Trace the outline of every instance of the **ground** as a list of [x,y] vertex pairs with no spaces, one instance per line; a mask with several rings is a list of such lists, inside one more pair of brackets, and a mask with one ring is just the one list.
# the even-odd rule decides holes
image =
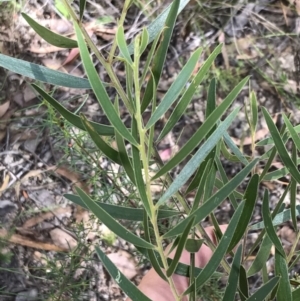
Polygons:
[[[117,191],[114,185],[119,169],[110,162],[101,158],[100,167],[85,153],[85,149],[95,150],[86,136],[68,124],[48,105],[37,97],[29,84],[33,81],[5,69],[0,69],[0,224],[0,251],[0,300],[124,300],[125,296],[111,279],[93,252],[98,243],[119,267],[124,265],[124,273],[137,284],[150,265],[146,262],[139,262],[139,257],[129,244],[117,238],[87,212],[62,196],[67,193],[74,193],[75,184],[91,194],[116,204],[125,201],[131,206],[136,206],[135,196],[129,198],[130,189],[125,180]],[[291,114],[293,123],[298,123],[300,118],[298,107],[299,65],[299,26],[298,7],[288,3],[277,1],[257,1],[241,4],[234,1],[201,3],[192,0],[179,16],[164,70],[163,78],[158,88],[158,97],[162,98],[193,51],[199,47],[205,48],[198,68],[219,43],[224,43],[222,54],[217,59],[208,77],[200,87],[185,115],[158,147],[163,160],[167,161],[174,152],[181,147],[204,120],[204,110],[208,84],[212,77],[217,78],[217,94],[219,103],[243,77],[250,75],[250,84],[239,95],[234,106],[249,107],[249,90],[255,92],[259,105],[266,107],[280,129],[282,122],[281,113]],[[63,35],[74,36],[74,32],[59,1],[25,1],[0,3],[0,53],[79,76],[85,75],[77,52],[52,46],[43,41],[28,25],[20,13],[25,12],[41,24]],[[122,1],[88,1],[83,20],[87,30],[99,48],[104,52],[109,48],[116,32],[116,24],[122,8]],[[65,88],[53,89],[55,98],[73,112],[80,110],[90,119],[104,124],[108,121],[89,91]],[[148,25],[168,4],[158,0],[146,6],[146,1],[137,1],[128,12],[125,24],[127,37],[131,38],[144,26]],[[243,109],[229,130],[230,135],[241,149],[250,155],[258,155],[266,151],[263,147],[256,149],[256,154],[251,153],[249,129]],[[271,191],[272,208],[290,180],[284,177],[265,184],[261,189],[260,197],[265,186]],[[277,230],[287,249],[296,236],[288,223]],[[232,214],[232,208],[225,202],[215,213],[220,224],[227,223]],[[227,177],[232,177],[240,170],[241,166],[222,158]],[[255,139],[261,139],[269,134],[261,113]],[[261,202],[258,202],[253,221],[261,220]],[[125,73],[121,66],[116,66],[121,82],[125,82]],[[97,68],[104,82],[108,79],[99,63]],[[249,232],[249,246],[258,234]],[[268,265],[269,273],[273,272],[273,258],[269,259]],[[279,158],[272,168],[276,170],[282,167]],[[129,122],[125,110],[122,114],[124,123]],[[255,290],[258,280],[254,278],[251,290]],[[114,98],[114,92],[108,88],[109,95]],[[168,117],[169,111],[160,126],[164,124]],[[156,135],[162,130],[158,126]],[[130,225],[138,230],[138,225]]]

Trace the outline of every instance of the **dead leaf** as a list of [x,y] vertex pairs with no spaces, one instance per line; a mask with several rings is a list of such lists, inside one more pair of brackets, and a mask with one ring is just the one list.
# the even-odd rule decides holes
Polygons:
[[4,103],[0,105],[0,118],[5,115],[5,114],[9,108],[10,104],[10,101],[8,101],[4,102]]
[[136,276],[138,272],[137,267],[131,255],[127,252],[123,250],[120,250],[120,251],[116,253],[112,253],[107,255],[109,258],[116,266],[128,279],[132,279]]
[[54,244],[58,247],[62,249],[72,250],[77,247],[77,241],[69,234],[62,230],[58,228],[52,229],[49,233]]
[[42,58],[42,62],[44,65],[46,67],[53,70],[58,70],[62,65],[61,61],[57,59],[44,58],[43,60]]
[[54,209],[50,212],[44,213],[29,219],[24,223],[22,227],[26,229],[29,228],[30,228],[48,219],[54,218],[52,217],[56,216],[60,218],[60,219],[64,216],[68,215],[70,218],[72,211],[71,206],[68,206],[64,208],[61,207]]
[[62,66],[64,66],[70,63],[71,62],[72,62],[78,57],[80,52],[79,53],[79,48],[74,48],[70,50],[69,54],[65,60],[62,64]]
[[52,244],[46,243],[38,242],[31,240],[24,236],[18,234],[14,234],[10,235],[5,229],[0,229],[0,236],[1,238],[6,240],[11,243],[29,247],[37,249],[48,250],[46,251],[69,252],[69,248],[62,248]]
[[0,197],[2,193],[1,192],[3,192],[8,186],[10,177],[9,174],[6,174],[4,178],[3,182],[0,188],[0,195]]

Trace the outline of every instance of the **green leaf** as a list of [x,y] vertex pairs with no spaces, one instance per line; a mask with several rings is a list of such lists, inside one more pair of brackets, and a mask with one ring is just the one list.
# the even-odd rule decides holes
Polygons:
[[141,34],[140,52],[140,55],[141,53],[142,55],[145,50],[149,42],[149,35],[148,30],[144,27]]
[[265,299],[271,292],[274,289],[278,282],[280,278],[281,277],[274,277],[269,281],[257,290],[252,296],[247,299],[247,301],[256,301],[265,300]]
[[177,266],[185,246],[189,234],[194,222],[195,218],[194,216],[187,225],[180,238],[178,244],[174,257],[172,263],[169,267],[166,272],[167,277],[171,277],[176,269]]
[[87,195],[84,191],[77,187],[76,186],[76,190],[79,195],[81,199],[93,214],[114,233],[125,240],[135,245],[143,247],[149,249],[153,249],[156,247],[137,236],[132,233],[115,220],[115,219],[104,210]]
[[255,174],[254,174],[250,180],[244,195],[245,203],[241,219],[239,222],[239,227],[236,228],[236,232],[234,234],[233,240],[232,240],[228,250],[227,251],[228,253],[232,251],[234,247],[238,244],[245,233],[252,216],[256,201],[258,191],[259,181],[259,175]]
[[106,143],[97,132],[92,125],[87,119],[84,115],[81,115],[81,119],[83,124],[84,124],[86,130],[95,144],[102,153],[111,160],[116,163],[122,166],[122,161],[121,161],[119,153],[113,148]]
[[281,253],[277,248],[275,251],[275,274],[280,277],[279,285],[276,296],[276,300],[279,301],[293,301],[292,297],[291,286],[288,280],[289,278],[288,267],[288,263],[285,256],[285,253],[283,257]]
[[265,226],[266,231],[269,237],[273,243],[275,247],[280,253],[285,259],[285,253],[282,245],[280,240],[277,235],[273,225],[272,222],[271,214],[269,208],[269,197],[268,190],[265,190],[263,201],[263,203],[262,214]]
[[204,161],[206,157],[211,151],[215,146],[224,134],[230,125],[237,114],[240,108],[236,108],[218,127],[216,130],[199,149],[195,154],[189,161],[182,170],[167,190],[158,201],[157,206],[161,205],[165,202],[177,191],[185,184],[195,171],[200,164]]
[[[152,94],[153,90],[153,85],[157,86],[162,72],[165,60],[171,39],[172,34],[175,26],[180,0],[174,0],[166,17],[166,14],[163,18],[165,21],[162,22],[166,24],[160,24],[160,27],[155,30],[155,36],[163,30],[161,41],[155,54],[154,59],[152,64],[152,68],[153,78],[151,77],[147,85],[142,102],[141,108],[141,112],[144,112],[147,107],[151,101],[153,96]],[[149,39],[151,42],[152,32],[153,30],[148,27],[149,35]]]
[[[148,200],[148,198],[146,190],[146,184],[144,180],[143,173],[143,166],[141,162],[140,154],[140,150],[134,146],[132,146],[133,165],[133,169],[135,177],[135,181],[140,197],[140,198],[147,213],[150,218],[152,217],[152,213],[150,205],[150,200]],[[137,128],[137,123],[135,119],[136,118],[132,118],[132,134],[135,139],[139,138],[138,137]]]
[[176,100],[178,96],[185,86],[193,72],[201,54],[202,49],[200,48],[194,52],[186,64],[182,69],[169,89],[154,112],[146,125],[146,129],[148,129],[156,123],[167,111]]
[[[200,170],[202,171],[202,169],[201,167],[205,167],[204,171],[203,169],[203,173],[202,176],[200,180],[199,187],[198,187],[196,195],[195,195],[192,207],[191,212],[194,212],[199,206],[201,199],[203,196],[206,187],[205,186],[208,180],[207,174],[208,175],[209,175],[212,168],[213,163],[212,159],[207,160],[209,161],[204,161],[201,165],[199,169]],[[205,165],[202,164],[204,163]]]
[[254,134],[256,131],[257,124],[258,120],[258,112],[257,101],[256,94],[253,90],[250,95],[250,105],[252,120],[250,123],[251,129]]
[[242,245],[240,245],[237,250],[233,259],[233,261],[230,272],[226,288],[222,301],[234,301],[238,284],[240,267],[241,263],[242,253]]
[[[292,219],[293,226],[295,231],[297,232],[298,230],[296,212],[297,193],[297,183],[295,179],[293,177],[291,180],[290,198],[290,202]],[[292,149],[292,159],[296,166],[297,162],[297,150],[295,144],[293,144]]]
[[196,215],[195,224],[198,223],[207,216],[225,200],[229,194],[231,194],[244,180],[249,173],[259,160],[258,157],[251,162],[233,178],[226,184],[208,200],[200,207],[172,229],[163,235],[163,238],[169,238],[181,234],[185,228],[190,219]]
[[[118,219],[134,221],[143,221],[143,215],[144,209],[132,208],[127,207],[108,204],[98,201],[94,201],[95,203],[115,219]],[[158,219],[163,219],[177,216],[181,214],[179,211],[169,210],[160,209],[158,212]],[[79,196],[70,194],[65,194],[64,197],[76,204],[86,209],[90,208],[83,202]]]
[[100,104],[108,119],[114,127],[119,133],[122,136],[132,144],[137,146],[138,144],[131,134],[122,121],[119,117],[104,87],[94,66],[89,54],[88,49],[86,45],[79,27],[75,22],[75,29],[78,41],[81,56],[83,64],[91,85],[96,96]]
[[239,281],[239,293],[241,300],[246,300],[249,296],[249,286],[246,271],[244,267],[242,266],[240,266]]
[[117,44],[119,48],[121,53],[129,65],[132,65],[133,63],[129,52],[128,49],[124,33],[124,28],[123,26],[119,26],[117,30],[116,37]]
[[176,106],[163,129],[160,134],[157,140],[158,141],[162,140],[173,128],[177,122],[184,113],[188,105],[192,99],[197,89],[202,81],[208,70],[218,54],[220,53],[222,45],[217,46],[212,53],[205,62],[191,82]]
[[300,301],[300,287],[296,289],[292,292],[292,300],[295,301]]
[[54,85],[80,89],[91,89],[90,82],[86,79],[82,78],[71,75],[58,71],[52,70],[43,66],[32,63],[19,59],[14,58],[1,54],[0,55],[0,66],[13,72],[35,80],[47,83]]
[[82,21],[83,16],[86,5],[86,0],[79,0],[79,10],[80,8],[79,20]]
[[259,251],[258,251],[252,264],[249,269],[248,268],[247,275],[248,277],[252,276],[261,270],[266,263],[270,255],[270,251],[272,246],[272,242],[269,237],[268,235],[265,235],[261,244],[260,245]]
[[213,253],[211,258],[194,282],[184,293],[185,295],[192,291],[194,285],[196,285],[197,290],[198,289],[209,280],[209,279],[218,267],[221,261],[225,255],[231,241],[236,228],[238,226],[238,222],[241,216],[242,210],[244,206],[244,200],[239,206],[232,217],[225,232],[220,241],[217,247]]
[[188,238],[185,245],[185,250],[190,253],[197,253],[200,249],[202,245],[205,240],[203,239],[194,239]]
[[217,122],[222,115],[223,115],[232,103],[243,87],[249,78],[247,77],[238,84],[230,93],[218,107],[212,112],[201,126],[193,135],[190,139],[172,159],[161,168],[158,172],[153,178],[154,179],[158,178],[166,173],[176,166],[186,158],[201,142],[207,135]]
[[[272,224],[275,226],[279,225],[291,219],[291,210],[289,209],[287,209],[277,215],[276,216],[273,220]],[[255,224],[250,227],[251,230],[255,230],[264,228],[264,222],[260,222]],[[297,205],[296,208],[296,216],[300,216],[300,205]]]
[[264,115],[267,124],[272,137],[274,140],[275,145],[279,155],[281,158],[284,164],[288,169],[293,177],[295,178],[298,183],[300,183],[300,174],[297,167],[296,167],[294,163],[291,159],[285,146],[281,138],[276,126],[273,122],[271,117],[268,112],[264,107],[262,107],[262,111]]
[[297,147],[298,150],[300,150],[300,139],[297,132],[296,131],[290,121],[284,113],[283,112],[283,116],[282,114],[285,123],[287,127],[288,132]]
[[148,297],[141,292],[134,284],[123,275],[112,262],[105,254],[106,253],[102,252],[98,246],[96,246],[95,249],[98,256],[108,272],[120,287],[125,294],[130,298],[133,300],[146,301],[152,301]]
[[[32,84],[32,86],[43,98],[45,100],[59,112],[65,119],[76,127],[80,129],[85,131],[86,130],[84,126],[80,117],[74,114],[66,109],[57,101],[53,98],[47,93],[35,84]],[[108,136],[113,136],[114,134],[114,128],[110,126],[104,125],[99,124],[91,121],[89,121],[90,123],[99,135]]]
[[[222,185],[226,184],[229,181],[227,176],[226,171],[225,171],[220,159],[220,155],[218,156],[216,156],[215,161],[218,170],[221,176],[222,181]],[[237,204],[236,198],[234,194],[235,193],[233,193],[229,195],[229,199],[234,209],[236,209],[238,206],[238,202]],[[243,195],[242,199],[244,197]]]
[[224,136],[224,139],[227,145],[238,159],[245,165],[249,164],[247,159],[244,155],[232,140],[228,133],[227,132]]
[[21,13],[24,18],[27,22],[34,30],[38,35],[42,37],[45,41],[57,47],[64,48],[77,48],[78,46],[77,42],[74,40],[65,37],[55,33],[41,25],[35,21],[25,13]]

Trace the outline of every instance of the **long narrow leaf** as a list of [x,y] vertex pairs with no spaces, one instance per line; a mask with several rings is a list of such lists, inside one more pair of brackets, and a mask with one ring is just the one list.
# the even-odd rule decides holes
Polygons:
[[124,28],[123,26],[119,26],[117,30],[116,37],[117,44],[119,48],[121,53],[126,60],[129,65],[130,65],[133,63],[127,46],[125,37],[124,32]]
[[254,166],[255,166],[259,159],[257,158],[251,162],[233,178],[216,193],[200,207],[194,212],[190,214],[187,218],[163,235],[164,238],[169,238],[180,234],[185,230],[186,225],[193,216],[196,216],[195,223],[198,223],[207,216],[224,201],[227,196],[235,190],[237,186],[241,184]]
[[97,98],[99,102],[107,117],[116,130],[127,140],[132,144],[137,146],[138,144],[124,124],[118,115],[102,83],[90,57],[89,53],[81,32],[79,27],[75,22],[75,29],[78,41],[80,52],[84,67],[88,76],[90,83]]
[[234,257],[229,276],[226,289],[223,297],[222,301],[234,301],[238,284],[240,266],[241,262],[242,252],[242,245],[240,245],[237,250]]
[[237,114],[239,110],[239,107],[232,112],[230,114],[219,126],[216,130],[209,138],[199,149],[182,170],[180,174],[176,178],[167,190],[158,201],[157,206],[161,205],[165,202],[177,191],[186,183],[197,168],[204,160],[206,157],[215,146],[222,137],[230,125]]
[[[114,218],[117,219],[133,221],[143,221],[143,215],[144,209],[135,208],[131,208],[123,206],[113,205],[104,203],[96,200],[95,203],[110,215]],[[181,214],[180,212],[172,210],[168,210],[160,209],[158,212],[158,219],[163,219],[177,216]],[[83,202],[79,196],[70,194],[65,194],[64,197],[76,204],[86,209],[90,208]]]
[[81,117],[82,122],[84,125],[86,130],[95,144],[102,153],[107,157],[114,162],[122,166],[122,161],[121,161],[119,153],[113,148],[106,143],[97,132],[93,127],[92,125],[83,114]]
[[[152,99],[153,95],[153,85],[157,86],[161,76],[165,60],[171,39],[172,34],[174,29],[177,15],[179,7],[180,0],[174,0],[169,10],[166,19],[164,16],[165,24],[161,24],[160,28],[157,28],[155,36],[163,30],[162,39],[155,54],[154,59],[152,65],[152,71],[153,77],[151,77],[147,85],[142,102],[141,111],[142,113],[146,109]],[[151,35],[152,33],[150,28],[148,28],[149,34],[149,40],[151,40]]]
[[104,266],[111,276],[125,293],[133,300],[146,301],[152,301],[148,297],[141,292],[133,283],[124,276],[122,272],[121,273],[105,253],[101,251],[101,250],[97,245],[95,248],[96,252]]
[[172,159],[161,168],[158,172],[153,178],[154,179],[158,178],[166,173],[176,166],[186,158],[201,142],[207,135],[221,117],[227,110],[248,80],[248,76],[238,84],[230,93],[218,107],[212,112],[201,126],[190,139]]
[[180,238],[178,244],[173,260],[171,264],[166,272],[167,277],[171,277],[176,269],[177,266],[181,256],[182,252],[184,249],[186,242],[188,238],[189,233],[193,225],[195,218],[194,216],[187,225]]
[[247,299],[247,301],[251,301],[266,300],[264,299],[268,296],[278,283],[280,277],[274,277],[269,281],[257,290],[252,296]]
[[264,222],[266,231],[269,237],[272,241],[276,249],[285,259],[285,253],[282,245],[280,240],[277,235],[273,225],[272,222],[271,214],[269,208],[269,199],[268,190],[265,190],[263,201],[263,205],[262,212]]
[[156,123],[167,111],[176,100],[178,96],[185,86],[191,75],[198,61],[202,51],[202,49],[200,48],[194,52],[186,64],[182,69],[169,89],[152,115],[147,124],[146,127],[148,129]]
[[288,280],[289,278],[288,267],[288,263],[284,255],[283,257],[281,253],[277,248],[275,251],[275,271],[276,275],[281,277],[279,282],[279,286],[277,291],[276,298],[277,301],[293,301],[292,297],[291,286]]
[[285,123],[287,127],[287,129],[289,133],[292,138],[292,139],[297,147],[298,151],[300,151],[300,139],[297,132],[296,131],[290,121],[285,114],[283,114],[283,118]]
[[245,233],[252,216],[256,201],[257,197],[259,181],[259,176],[256,174],[254,174],[251,179],[244,194],[245,204],[242,215],[242,217],[239,223],[239,227],[237,228],[228,250],[227,251],[228,253],[231,252],[234,247],[238,244]]
[[19,59],[14,58],[1,54],[0,55],[0,66],[13,72],[35,80],[47,83],[54,85],[67,87],[81,89],[91,89],[90,82],[86,79],[78,77],[54,70],[32,63]]
[[184,296],[185,295],[192,291],[194,284],[198,290],[205,282],[207,282],[214,272],[215,272],[224,256],[225,256],[234,234],[235,230],[238,225],[238,222],[241,216],[242,210],[244,206],[244,202],[242,202],[237,209],[234,214],[230,221],[226,230],[220,241],[211,258],[202,271],[191,286],[184,292]]
[[264,115],[267,125],[274,140],[275,145],[279,155],[281,158],[283,162],[290,172],[293,177],[295,178],[298,183],[300,183],[300,174],[297,168],[294,163],[291,159],[285,146],[281,138],[278,130],[267,110],[265,108],[261,108]]
[[76,41],[60,35],[55,33],[41,25],[34,20],[26,14],[25,13],[21,13],[24,18],[27,22],[34,30],[38,35],[42,37],[45,41],[57,47],[64,48],[76,48],[79,46],[78,45]]
[[[86,130],[84,126],[80,117],[74,114],[66,109],[57,101],[42,89],[33,83],[32,86],[44,99],[45,100],[58,111],[65,119],[76,127],[85,131]],[[99,124],[91,121],[89,121],[99,135],[108,136],[113,136],[114,134],[114,128],[110,126],[104,125]]]
[[147,242],[139,237],[135,235],[125,228],[119,223],[110,215],[91,199],[84,191],[77,187],[76,186],[76,190],[81,199],[96,217],[102,222],[113,232],[120,237],[129,242],[135,245],[143,247],[148,249],[149,248],[154,250],[155,246]]
[[270,255],[270,251],[272,246],[272,242],[269,237],[268,235],[265,235],[263,240],[261,244],[260,245],[259,251],[258,251],[252,264],[247,272],[247,276],[249,277],[255,274],[261,270],[266,263]]

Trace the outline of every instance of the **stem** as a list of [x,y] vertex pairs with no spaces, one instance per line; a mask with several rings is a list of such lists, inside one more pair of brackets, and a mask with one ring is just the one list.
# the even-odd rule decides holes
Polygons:
[[[158,212],[156,207],[153,202],[151,191],[151,180],[149,174],[149,165],[147,151],[145,142],[149,142],[146,133],[146,131],[143,126],[143,120],[141,112],[141,108],[140,87],[139,79],[140,41],[140,35],[135,39],[134,50],[134,62],[132,67],[133,71],[135,91],[135,101],[136,111],[134,115],[137,123],[137,128],[139,135],[140,140],[139,145],[140,155],[143,166],[145,181],[147,198],[149,203],[151,214],[150,220],[153,226],[155,238],[157,246],[156,248],[161,258],[163,265],[164,269],[164,273],[168,268],[167,257],[164,252],[162,241],[159,231],[157,217]],[[172,276],[168,277],[166,276],[169,286],[176,301],[180,301],[181,299],[177,292]],[[152,151],[150,145],[148,149],[148,151]]]

